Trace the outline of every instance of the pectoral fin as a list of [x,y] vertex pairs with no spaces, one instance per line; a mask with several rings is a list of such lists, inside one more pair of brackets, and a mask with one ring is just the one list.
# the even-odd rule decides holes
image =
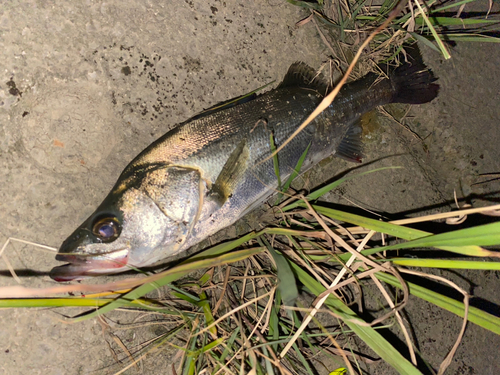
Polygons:
[[214,199],[218,200],[219,204],[222,206],[233,193],[247,170],[248,167],[249,151],[245,138],[237,146],[230,155],[223,168],[212,187],[210,195]]

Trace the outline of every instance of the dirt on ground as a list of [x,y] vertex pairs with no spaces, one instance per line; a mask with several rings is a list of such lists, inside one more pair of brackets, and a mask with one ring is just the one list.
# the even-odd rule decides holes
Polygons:
[[[11,1],[0,4],[0,177],[0,242],[13,237],[57,247],[92,212],[113,185],[123,168],[145,147],[176,124],[217,103],[251,91],[271,81],[280,81],[293,61],[301,60],[318,69],[328,61],[329,53],[312,22],[296,29],[295,23],[308,15],[307,11],[281,0],[248,2],[234,0],[108,1]],[[462,43],[451,48],[452,59],[445,61],[437,52],[423,48],[424,59],[439,79],[440,93],[434,102],[412,108],[407,123],[411,132],[396,121],[400,118],[400,107],[386,107],[396,120],[378,114],[374,125],[365,129],[365,164],[356,171],[399,165],[404,169],[383,171],[350,181],[329,195],[330,202],[364,207],[388,217],[412,216],[454,208],[454,193],[476,205],[498,201],[500,189],[500,128],[500,45],[491,43]],[[97,319],[69,325],[61,314],[74,315],[77,311],[38,309],[0,310],[0,374],[106,374],[115,362],[110,347],[114,340]],[[462,323],[459,317],[413,298],[406,311],[423,357],[436,369],[453,345]],[[471,324],[446,374],[480,375],[500,373],[500,337]],[[54,285],[46,273],[57,264],[53,252],[13,243],[4,252],[24,285],[34,287]],[[500,316],[499,273],[480,271],[461,272],[437,271],[476,296],[472,303]],[[333,156],[324,161],[301,182],[310,189],[354,166]],[[176,350],[167,348],[127,373],[172,374]],[[158,328],[151,326],[127,333],[124,343],[132,348],[151,335],[158,334]],[[0,259],[0,286],[17,284]],[[370,374],[393,374],[384,364],[377,363],[366,368]],[[123,311],[109,317],[115,321],[138,319]],[[492,11],[500,11],[497,3]]]

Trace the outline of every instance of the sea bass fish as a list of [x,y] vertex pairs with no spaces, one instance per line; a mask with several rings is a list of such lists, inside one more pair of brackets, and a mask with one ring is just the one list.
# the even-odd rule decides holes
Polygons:
[[[52,269],[51,276],[56,281],[68,281],[96,275],[117,273],[136,268],[150,266],[180,253],[235,222],[251,210],[267,200],[277,187],[278,183],[271,156],[271,136],[277,146],[282,145],[319,104],[330,89],[327,83],[317,76],[316,71],[303,63],[296,63],[291,66],[282,83],[275,89],[242,104],[218,107],[177,126],[146,148],[123,171],[111,191],[92,215],[66,239],[59,249],[56,259],[67,263]],[[332,104],[278,153],[279,172],[283,180],[289,176],[308,146],[309,150],[302,166],[302,172],[332,154],[353,161],[361,162],[361,129],[359,122],[361,116],[375,107],[389,103],[402,103],[419,104],[429,102],[437,96],[439,86],[434,83],[435,78],[419,59],[399,67],[383,79],[372,73],[359,80],[344,86]]]

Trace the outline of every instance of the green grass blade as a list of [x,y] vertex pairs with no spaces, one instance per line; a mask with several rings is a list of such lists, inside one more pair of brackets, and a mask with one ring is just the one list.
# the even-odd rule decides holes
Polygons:
[[[416,13],[414,12],[407,12],[407,13],[398,18],[394,21],[394,23],[401,24],[403,24]],[[426,9],[429,10],[430,13],[431,11],[430,9],[435,2],[436,1],[428,1],[424,4],[426,5]],[[475,0],[474,0],[472,1],[477,1]]]
[[[407,282],[408,287],[411,294],[433,304],[464,318],[464,304],[460,302],[415,284]],[[494,316],[474,307],[469,307],[468,321],[500,335],[500,318]],[[394,276],[379,272],[374,274],[378,279],[396,287],[401,288],[401,285],[398,280]]]
[[[63,298],[55,297],[57,298],[50,297],[52,298],[26,298],[4,299],[0,299],[0,308],[44,308],[67,307],[102,307],[115,299],[109,298],[70,297]],[[180,312],[167,308],[158,303],[143,299],[138,299],[133,301],[125,301],[123,307],[130,308],[137,308],[154,311],[165,314],[175,316],[183,316]]]
[[379,18],[375,16],[363,15],[358,15],[356,18],[356,20],[365,21],[374,21],[378,19]]
[[398,0],[385,0],[382,4],[378,12],[380,17],[385,20],[385,16],[386,16],[394,9],[398,2]]
[[176,292],[172,292],[172,294],[173,296],[183,300],[195,306],[198,306],[198,301],[188,296],[181,293]]
[[394,60],[396,56],[398,56],[403,49],[404,45],[400,45],[391,56],[386,59],[382,60],[379,64],[383,64],[388,63]]
[[500,38],[487,35],[477,34],[473,34],[461,33],[459,34],[446,34],[446,38],[451,41],[462,42],[481,42],[500,43]]
[[212,355],[218,364],[217,364],[212,372],[212,374],[217,373],[222,366],[224,365],[226,357],[230,354],[235,352],[232,347],[233,347],[235,341],[239,334],[240,329],[241,328],[237,327],[236,328],[225,342],[223,341],[220,343],[225,347],[221,354],[219,358],[214,351],[213,353],[212,351]]
[[422,8],[420,4],[420,0],[416,0],[415,3],[419,9],[424,20],[431,33],[437,44],[442,54],[445,59],[450,59],[451,57],[445,46],[443,42],[434,28],[429,19]]
[[453,260],[443,259],[425,259],[403,258],[391,258],[390,261],[395,264],[402,266],[411,267],[436,268],[447,269],[464,269],[493,270],[500,270],[500,262],[486,261]]
[[476,1],[478,0],[463,0],[461,1],[447,5],[437,8],[430,10],[430,13],[434,13],[441,12],[448,9],[453,8],[457,8],[464,4],[465,4]]
[[337,29],[341,29],[341,26],[333,22],[328,18],[322,14],[318,12],[319,13],[315,13],[314,15],[321,23],[326,25]]
[[[500,244],[500,222],[496,222],[475,227],[469,228],[428,236],[403,243],[383,247],[378,249],[387,250],[404,249],[422,247],[426,247],[445,248],[449,251],[465,255],[470,255],[481,256],[483,251],[469,253],[467,246],[491,246]],[[488,256],[500,256],[500,252],[496,252],[484,250],[488,252]]]
[[[203,310],[205,318],[205,322],[206,326],[208,326],[212,325],[215,321],[212,312],[209,300],[208,299],[205,292],[202,292],[201,295],[202,300],[197,303]],[[213,338],[217,338],[217,327],[214,325],[209,328],[209,332],[212,334]]]
[[[500,21],[496,20],[478,19],[466,19],[468,18],[463,19],[459,18],[447,17],[432,16],[428,19],[430,25],[437,26],[453,26],[460,25],[467,26],[472,25],[487,24],[491,24],[500,23]],[[424,18],[420,17],[415,17],[415,23],[421,27],[427,23]]]
[[203,274],[198,281],[198,285],[201,286],[205,285],[210,279],[211,277],[210,273],[207,272]]

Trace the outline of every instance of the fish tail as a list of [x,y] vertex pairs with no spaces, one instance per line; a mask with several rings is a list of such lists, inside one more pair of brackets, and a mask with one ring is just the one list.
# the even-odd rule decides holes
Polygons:
[[430,69],[427,69],[420,56],[411,62],[406,63],[393,71],[390,76],[394,94],[392,98],[392,103],[423,104],[431,101],[437,96],[439,89],[439,85],[433,82],[437,80]]

